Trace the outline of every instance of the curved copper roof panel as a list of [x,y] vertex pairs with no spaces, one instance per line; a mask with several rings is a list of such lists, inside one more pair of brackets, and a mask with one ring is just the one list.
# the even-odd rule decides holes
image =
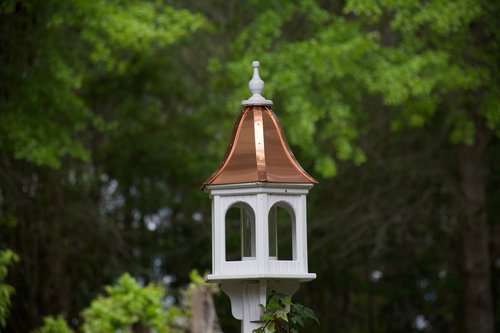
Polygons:
[[234,126],[230,142],[223,160],[218,169],[204,182],[203,186],[238,183],[261,182],[288,183],[318,183],[315,179],[305,172],[295,158],[289,147],[282,129],[276,116],[269,107],[252,105],[244,108]]

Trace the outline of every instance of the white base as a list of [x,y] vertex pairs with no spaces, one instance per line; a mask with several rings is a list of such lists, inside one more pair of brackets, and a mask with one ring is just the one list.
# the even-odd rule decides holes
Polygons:
[[315,273],[307,273],[305,274],[293,274],[295,275],[287,274],[244,274],[238,275],[234,274],[230,275],[219,275],[209,274],[206,279],[207,282],[219,282],[229,280],[240,280],[238,281],[247,280],[294,280],[302,282],[305,282],[313,280],[317,277]]
[[265,99],[261,100],[252,100],[248,99],[250,100],[245,100],[241,102],[241,105],[244,106],[249,106],[253,105],[258,106],[272,106],[273,104],[274,103],[270,100]]

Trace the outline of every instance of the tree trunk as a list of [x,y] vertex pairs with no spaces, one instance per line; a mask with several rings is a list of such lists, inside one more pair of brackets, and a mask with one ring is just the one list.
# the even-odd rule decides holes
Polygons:
[[489,237],[486,213],[486,193],[485,166],[486,130],[479,119],[475,125],[475,139],[472,145],[463,144],[459,148],[459,185],[462,202],[462,223],[461,227],[463,246],[463,268],[465,289],[464,293],[466,330],[469,333],[494,333],[494,325],[491,286],[490,262],[488,246]]
[[192,312],[191,325],[191,333],[222,333],[222,332],[219,326],[218,319],[213,301],[212,293],[209,287],[200,285],[193,290],[191,297],[191,308]]

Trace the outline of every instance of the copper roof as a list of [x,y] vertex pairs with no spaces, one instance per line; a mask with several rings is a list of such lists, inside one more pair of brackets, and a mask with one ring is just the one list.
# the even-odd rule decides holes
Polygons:
[[295,158],[289,147],[282,129],[276,116],[269,107],[252,105],[244,107],[234,126],[230,142],[223,160],[218,169],[203,183],[203,188],[209,185],[216,185],[238,183],[261,182],[288,183],[318,183],[315,179],[305,172]]

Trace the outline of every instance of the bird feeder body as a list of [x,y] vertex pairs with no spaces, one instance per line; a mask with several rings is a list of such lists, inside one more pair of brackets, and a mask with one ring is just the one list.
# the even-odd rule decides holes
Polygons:
[[[299,282],[313,280],[317,275],[308,272],[307,243],[307,220],[306,197],[309,191],[317,181],[304,171],[291,151],[277,117],[271,110],[272,101],[266,99],[261,95],[264,85],[258,73],[259,62],[253,61],[254,75],[248,86],[253,95],[241,103],[244,107],[237,120],[224,158],[218,169],[205,181],[202,187],[210,195],[212,206],[212,274],[208,275],[207,280],[220,283],[223,291],[230,297],[233,316],[242,321],[242,332],[249,333],[259,327],[261,311],[258,304],[265,304],[270,291],[274,290],[290,296],[298,289]],[[241,254],[238,261],[227,257],[228,225],[232,222],[228,212],[234,208],[239,209]],[[291,226],[291,256],[287,258],[280,257],[278,246],[278,207],[287,213]]]
[[[314,279],[316,275],[308,272],[307,249],[307,223],[306,196],[313,184],[289,183],[272,183],[254,182],[207,186],[206,190],[210,195],[212,202],[212,273],[208,277],[208,281],[218,281],[236,279],[295,279],[301,281],[306,281]],[[241,236],[242,242],[251,242],[242,246],[252,249],[250,256],[242,256],[240,261],[229,261],[226,257],[226,235],[227,211],[233,207],[238,207],[246,211],[251,223],[249,230],[250,235]],[[269,218],[275,206],[283,208],[290,214],[292,231],[292,260],[279,260],[277,256],[272,254],[272,243],[277,231],[271,232],[273,220]]]

